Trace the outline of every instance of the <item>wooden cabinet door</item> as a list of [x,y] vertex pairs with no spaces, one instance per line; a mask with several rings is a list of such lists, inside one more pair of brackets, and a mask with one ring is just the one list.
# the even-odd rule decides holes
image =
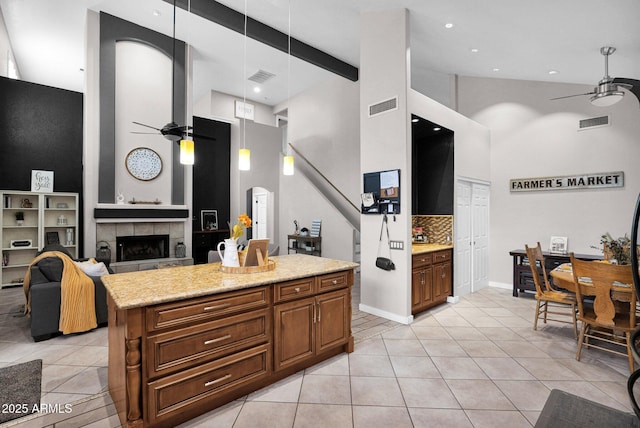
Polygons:
[[421,307],[422,299],[422,289],[424,281],[424,269],[412,269],[412,311],[413,313]]
[[316,296],[316,302],[317,303],[315,340],[316,344],[316,355],[328,348],[347,343],[350,335],[350,310],[349,288]]
[[314,323],[316,307],[316,302],[315,298],[308,298],[274,306],[274,366],[275,370],[279,370],[299,362],[314,355]]
[[450,295],[452,286],[452,267],[450,262],[445,262],[434,265],[433,269],[433,278],[434,300],[441,300],[446,299],[447,296]]

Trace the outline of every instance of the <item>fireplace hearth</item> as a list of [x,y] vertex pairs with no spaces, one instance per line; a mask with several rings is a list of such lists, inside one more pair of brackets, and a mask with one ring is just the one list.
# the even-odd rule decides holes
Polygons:
[[169,257],[169,235],[142,235],[140,236],[120,236],[116,237],[117,252],[116,257],[117,262],[167,258]]

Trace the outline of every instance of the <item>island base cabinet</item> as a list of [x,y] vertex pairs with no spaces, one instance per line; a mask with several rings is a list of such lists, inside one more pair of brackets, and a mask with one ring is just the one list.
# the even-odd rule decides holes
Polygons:
[[305,362],[326,350],[335,348],[349,343],[351,335],[350,328],[350,289],[348,288],[311,297],[274,306],[274,369],[278,371]]
[[156,381],[149,383],[147,387],[148,417],[150,424],[171,426],[177,413],[188,413],[194,410],[196,415],[202,413],[203,406],[212,409],[230,400],[229,394],[238,395],[238,388],[266,379],[270,372],[271,363],[268,343],[215,361],[177,374],[164,377]]

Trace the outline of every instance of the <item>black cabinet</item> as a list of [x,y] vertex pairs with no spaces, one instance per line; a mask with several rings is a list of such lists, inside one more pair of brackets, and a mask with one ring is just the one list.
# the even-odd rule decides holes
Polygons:
[[[509,253],[513,258],[513,296],[518,298],[518,291],[529,291],[536,292],[535,285],[531,268],[529,264],[528,258],[524,249],[513,250]],[[565,254],[551,253],[543,251],[543,255],[545,260],[545,268],[549,281],[553,281],[550,275],[551,270],[564,263],[570,263],[570,259],[569,254]],[[584,260],[602,260],[602,256],[595,255],[573,254],[577,259]],[[543,276],[541,270],[539,275]]]
[[194,232],[192,238],[192,243],[194,264],[203,264],[208,262],[208,252],[211,250],[216,250],[218,243],[224,241],[224,239],[229,238],[230,231],[226,229],[224,230],[211,230]]

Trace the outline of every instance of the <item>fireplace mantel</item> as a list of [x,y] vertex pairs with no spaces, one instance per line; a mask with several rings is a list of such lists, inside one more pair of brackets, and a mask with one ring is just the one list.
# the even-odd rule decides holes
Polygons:
[[189,217],[189,208],[185,205],[164,205],[142,204],[109,204],[99,203],[94,209],[94,217],[97,223],[109,223],[125,221],[128,222],[151,221],[155,222],[168,221],[186,221]]

